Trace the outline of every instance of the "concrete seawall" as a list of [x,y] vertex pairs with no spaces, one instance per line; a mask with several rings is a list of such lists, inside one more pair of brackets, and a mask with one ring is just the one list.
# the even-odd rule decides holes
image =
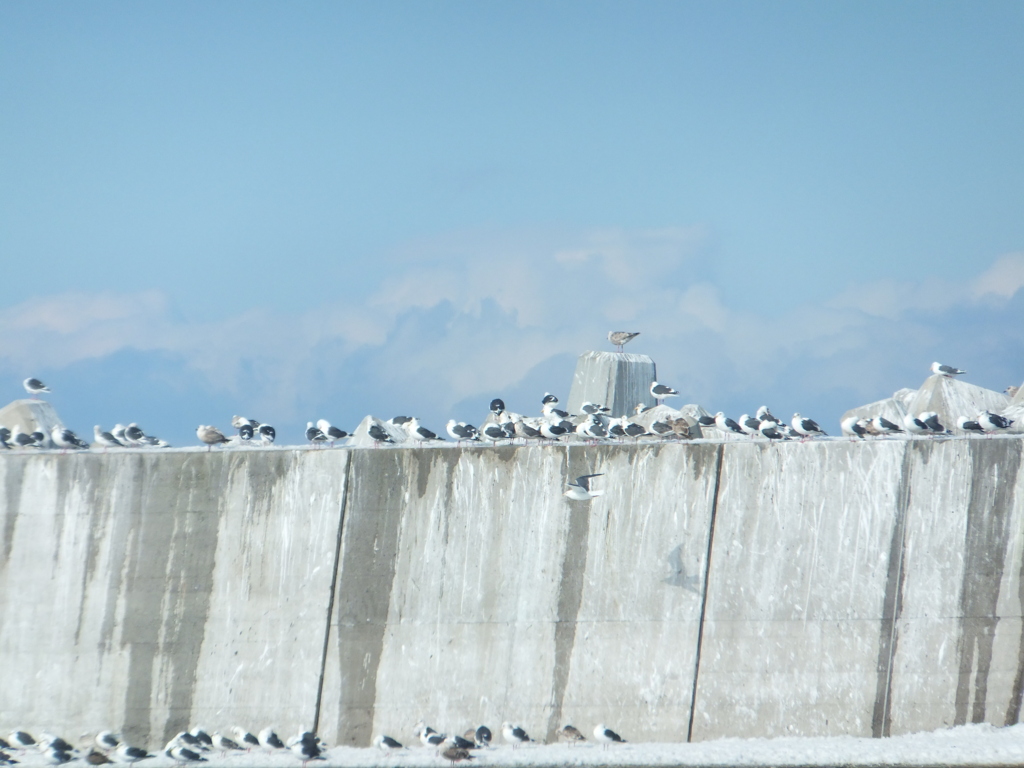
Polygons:
[[[725,736],[888,735],[968,722],[1011,723],[1020,720],[1024,674],[1024,480],[1021,438],[825,442],[772,445],[756,442],[460,448],[7,454],[0,458],[0,659],[5,670],[0,725],[71,733],[115,727],[133,741],[158,745],[184,725],[274,727],[286,733],[315,725],[330,743],[366,745],[378,730],[407,735],[420,717],[445,730],[514,719],[539,739],[567,721],[586,727],[603,720],[631,740],[699,740]],[[587,504],[561,496],[565,481],[591,471],[606,494]]]

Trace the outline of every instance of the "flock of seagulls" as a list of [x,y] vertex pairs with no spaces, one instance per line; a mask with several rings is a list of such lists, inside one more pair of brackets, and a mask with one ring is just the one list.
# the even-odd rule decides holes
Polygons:
[[[421,721],[414,728],[413,735],[424,747],[435,748],[438,755],[453,763],[474,759],[473,751],[492,747],[492,731],[484,725],[469,729],[461,735],[440,733]],[[515,750],[524,744],[535,742],[521,726],[506,721],[502,723],[500,731],[503,740]],[[627,743],[624,739],[603,724],[598,724],[593,730],[595,740],[606,748],[615,743]],[[409,749],[391,735],[379,734],[372,743],[385,753]],[[567,724],[556,732],[558,741],[566,741],[571,746],[586,739],[581,732],[571,724]]]
[[[214,758],[258,750],[268,753],[289,752],[302,761],[303,766],[313,760],[323,760],[328,746],[312,732],[303,731],[284,742],[271,727],[254,734],[241,727],[232,728],[230,737],[218,731],[209,734],[202,726],[176,734],[159,752],[151,753],[146,749],[130,745],[109,730],[102,731],[84,745],[74,746],[59,736],[43,732],[38,739],[23,729],[14,730],[6,739],[0,737],[0,766],[37,761],[30,758],[34,752],[48,765],[59,765],[79,759],[90,765],[119,764],[131,765],[163,755],[182,765],[194,763],[213,762]],[[425,747],[434,748],[437,755],[453,763],[474,759],[474,751],[492,748],[492,732],[484,725],[469,729],[462,735],[440,733],[421,721],[414,726],[414,737]],[[505,721],[500,730],[503,741],[514,749],[534,741],[521,726]],[[624,739],[603,724],[598,724],[593,730],[594,739],[606,748],[615,743],[626,743]],[[408,749],[391,735],[379,734],[371,745],[386,753]],[[577,728],[568,723],[556,733],[558,740],[568,742],[570,746],[587,739]]]
[[[632,415],[611,416],[609,407],[591,402],[583,403],[577,415],[558,408],[558,397],[545,392],[538,417],[509,412],[499,397],[490,402],[490,412],[480,427],[450,418],[445,426],[447,435],[458,443],[510,443],[517,440],[554,441],[573,438],[589,442],[646,438],[667,439],[687,439],[697,436],[694,423],[685,418],[641,419],[650,407],[638,403]],[[61,424],[46,433],[39,431],[25,433],[17,426],[12,430],[0,425],[0,448],[54,448],[66,451],[101,447],[105,450],[120,447],[169,447],[168,442],[147,434],[134,422],[127,425],[117,424],[108,432],[95,425],[92,446]],[[743,435],[775,441],[800,440],[828,436],[815,421],[796,412],[788,424],[775,417],[766,406],[759,407],[753,416],[745,413],[735,420],[722,413],[701,416],[697,421],[702,431],[715,430],[725,435]],[[840,425],[842,434],[852,439],[891,435],[928,436],[953,434],[950,425],[941,424],[939,413],[926,412],[908,415],[897,423],[882,416],[846,418]],[[230,435],[211,425],[199,425],[195,432],[200,442],[208,447],[249,445],[272,446],[277,436],[272,425],[235,415],[231,423],[236,433]],[[371,423],[367,433],[375,446],[396,443],[396,433],[406,442],[421,444],[444,440],[413,416],[396,416],[383,424]],[[971,416],[959,416],[953,426],[962,433],[988,435],[1009,429],[1015,421],[987,410]],[[313,446],[334,445],[352,435],[323,419],[307,422],[304,438]],[[654,381],[649,386],[650,395],[660,404],[681,394],[670,386]],[[22,385],[33,398],[51,391],[40,379],[26,378]],[[930,367],[931,373],[948,377],[965,375],[964,370],[934,361]],[[640,334],[636,332],[614,331],[607,338],[621,352],[624,345]],[[588,495],[587,476],[582,476],[565,492],[571,499]],[[1015,394],[1013,386],[1006,391]]]
[[[233,739],[219,732],[211,734],[199,727],[189,731],[182,731],[175,735],[160,752],[180,764],[207,762],[215,755],[222,757],[232,753],[262,749],[270,752],[287,750],[306,763],[320,758],[326,747],[314,733],[304,731],[285,742],[270,728],[265,728],[255,735],[240,727],[232,728]],[[38,740],[25,730],[16,730],[5,739],[0,738],[0,766],[18,763],[14,753],[26,760],[33,751],[40,754],[46,764],[57,765],[80,759],[91,765],[99,765],[117,763],[129,765],[159,756],[145,749],[127,744],[111,731],[101,731],[84,747],[75,747],[62,738],[44,733]]]

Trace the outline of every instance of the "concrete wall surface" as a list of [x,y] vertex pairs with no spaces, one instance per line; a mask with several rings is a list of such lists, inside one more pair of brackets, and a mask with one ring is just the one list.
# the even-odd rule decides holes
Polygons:
[[[0,656],[5,671],[0,726],[74,733],[113,727],[135,742],[157,746],[185,725],[273,727],[287,733],[316,725],[328,742],[367,745],[377,731],[407,734],[419,718],[450,732],[513,719],[541,739],[568,721],[586,729],[603,720],[632,741],[788,735],[888,735],[969,722],[1018,723],[1024,688],[1024,484],[1021,436],[985,439],[676,443],[629,445],[304,450],[5,454],[0,459]],[[591,472],[604,494],[588,503],[562,497],[566,481]]]

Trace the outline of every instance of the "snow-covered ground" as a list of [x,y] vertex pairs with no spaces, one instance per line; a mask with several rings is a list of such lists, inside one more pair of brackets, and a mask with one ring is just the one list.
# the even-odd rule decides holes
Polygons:
[[[1024,765],[1024,724],[1001,728],[983,724],[882,739],[843,737],[756,739],[726,739],[695,743],[628,743],[605,748],[590,741],[574,748],[563,744],[525,745],[515,750],[506,745],[474,751],[474,762],[480,765],[541,767],[546,766],[976,766]],[[387,766],[398,768],[443,765],[448,762],[433,749],[416,746],[385,755],[375,748],[334,747],[326,751],[326,761],[310,763],[317,768]],[[238,768],[296,768],[301,760],[288,751],[271,753],[256,750],[223,756],[218,753],[206,753],[209,766],[234,766]],[[43,755],[28,751],[12,755],[23,765],[47,765]],[[142,768],[175,765],[171,759],[161,753],[139,764]]]

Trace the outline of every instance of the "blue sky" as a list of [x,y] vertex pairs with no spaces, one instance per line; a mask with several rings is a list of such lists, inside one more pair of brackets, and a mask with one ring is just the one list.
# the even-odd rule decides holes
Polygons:
[[19,397],[21,378],[35,374],[52,384],[54,405],[74,430],[132,420],[181,444],[199,422],[226,425],[234,412],[275,423],[284,438],[297,441],[305,421],[323,416],[349,429],[365,414],[417,413],[437,430],[449,416],[477,421],[494,395],[532,413],[546,389],[566,396],[574,358],[614,328],[642,331],[630,350],[653,355],[661,378],[707,408],[737,414],[768,402],[776,413],[802,412],[833,426],[844,409],[920,383],[934,358],[969,369],[972,382],[997,389],[1024,380],[1024,4],[1015,3],[302,3],[41,3],[0,4],[0,248],[6,289],[0,302],[0,396]]

